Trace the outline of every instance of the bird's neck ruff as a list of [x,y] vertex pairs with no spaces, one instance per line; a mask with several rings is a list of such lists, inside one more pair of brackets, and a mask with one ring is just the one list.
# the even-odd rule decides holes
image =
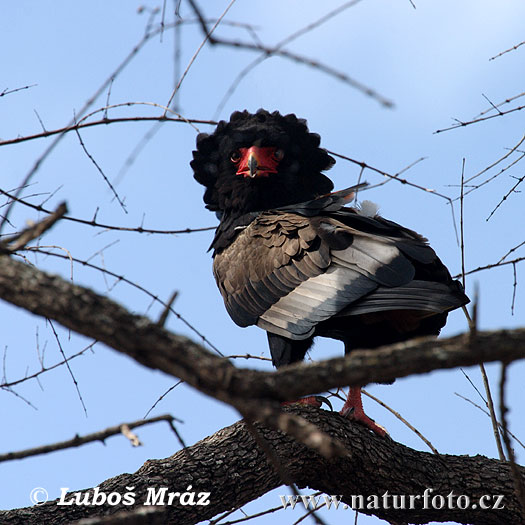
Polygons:
[[320,139],[318,135],[309,132],[305,121],[292,114],[283,116],[277,112],[271,113],[260,109],[255,115],[246,111],[233,113],[229,122],[221,121],[212,135],[202,134],[197,137],[197,148],[193,153],[192,167],[195,179],[206,187],[204,198],[207,209],[241,217],[247,213],[266,210],[311,200],[332,190],[334,184],[321,172],[330,168],[335,161],[324,149],[319,147]]

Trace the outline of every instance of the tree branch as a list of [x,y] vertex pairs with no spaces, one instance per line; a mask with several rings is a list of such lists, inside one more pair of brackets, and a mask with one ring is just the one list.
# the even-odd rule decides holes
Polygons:
[[202,392],[238,407],[245,408],[247,400],[286,401],[308,394],[348,385],[365,385],[371,382],[388,382],[396,378],[441,369],[502,360],[508,362],[525,357],[525,329],[478,332],[473,341],[468,333],[441,340],[430,338],[414,340],[370,351],[354,351],[349,357],[332,359],[309,364],[292,365],[273,372],[266,372],[236,368],[226,359],[217,357],[189,338],[171,333],[144,317],[132,314],[119,304],[87,288],[76,285],[58,276],[45,273],[29,265],[3,255],[0,259],[0,297],[31,312],[58,321],[65,327],[104,343],[118,351],[127,354],[145,366],[163,371],[186,382]]
[[[344,444],[351,454],[336,460],[326,460],[282,433],[257,425],[257,429],[277,456],[282,466],[299,487],[307,487],[331,495],[342,495],[342,502],[352,505],[352,496],[362,495],[366,504],[374,494],[382,502],[386,491],[390,494],[390,508],[366,509],[361,511],[395,522],[427,523],[431,521],[450,521],[480,525],[498,525],[502,523],[519,523],[519,504],[516,498],[509,464],[482,457],[439,455],[412,450],[400,444],[379,438],[357,424],[351,423],[337,414],[306,407],[295,407],[286,409],[304,418]],[[172,505],[152,507],[163,512],[162,519],[153,522],[184,525],[198,522],[244,504],[280,486],[282,482],[244,423],[240,421],[189,447],[166,459],[147,461],[135,474],[123,474],[99,484],[99,492],[134,493],[134,504],[127,507],[120,505],[59,506],[54,502],[23,509],[0,512],[0,521],[11,525],[54,524],[69,523],[81,518],[104,516],[126,510],[130,512],[151,508],[144,505],[149,492],[167,487],[167,492],[194,492],[195,504],[201,492],[209,492],[209,505],[181,505],[177,496]],[[447,499],[452,492],[455,508],[423,508],[425,489],[429,495],[429,503],[435,496]],[[408,503],[409,495],[415,495],[413,510],[394,510],[391,495],[405,495]],[[481,509],[479,503],[483,495],[491,495],[483,502],[492,507],[496,502],[496,495],[502,495],[502,509]],[[469,496],[471,505],[465,510],[458,508],[456,497]],[[525,469],[519,467],[520,476],[525,480]],[[74,497],[70,495],[63,499],[68,502]]]
[[52,452],[69,448],[79,447],[85,444],[97,441],[104,443],[107,438],[115,435],[122,434],[129,439],[133,446],[139,446],[140,443],[131,438],[130,430],[142,426],[161,421],[166,421],[171,424],[175,421],[181,421],[168,414],[127,423],[124,423],[107,428],[103,430],[82,436],[77,435],[73,438],[68,440],[24,450],[0,454],[0,462],[9,461]]

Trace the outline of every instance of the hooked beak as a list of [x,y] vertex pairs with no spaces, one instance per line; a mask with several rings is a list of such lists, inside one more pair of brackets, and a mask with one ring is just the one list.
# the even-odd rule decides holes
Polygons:
[[254,179],[257,175],[258,163],[256,156],[253,152],[251,152],[248,157],[247,166],[249,170],[249,177]]
[[277,167],[280,161],[275,156],[275,152],[276,148],[272,147],[263,147],[253,146],[249,148],[240,148],[241,158],[238,165],[237,175],[241,175],[246,178],[268,177],[271,173],[277,173]]

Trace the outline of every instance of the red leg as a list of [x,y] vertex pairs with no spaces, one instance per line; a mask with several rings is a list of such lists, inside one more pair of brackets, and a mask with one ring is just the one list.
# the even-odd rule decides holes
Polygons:
[[347,399],[340,413],[345,417],[351,420],[356,421],[361,423],[380,436],[383,437],[387,435],[386,429],[376,423],[364,413],[361,396],[361,387],[350,387]]

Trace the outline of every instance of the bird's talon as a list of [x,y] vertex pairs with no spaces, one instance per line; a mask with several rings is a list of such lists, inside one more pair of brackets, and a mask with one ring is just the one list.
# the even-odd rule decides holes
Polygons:
[[326,403],[332,412],[334,411],[333,408],[333,407],[330,401],[327,397],[321,396],[314,396],[316,399],[320,404],[319,408],[322,408],[322,404],[325,403]]

